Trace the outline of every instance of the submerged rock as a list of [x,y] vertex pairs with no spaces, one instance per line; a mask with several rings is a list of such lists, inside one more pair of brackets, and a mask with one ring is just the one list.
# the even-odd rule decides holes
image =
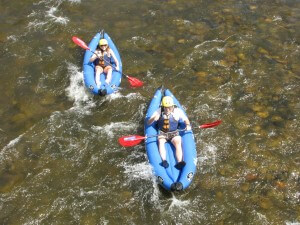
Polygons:
[[269,112],[267,111],[263,111],[261,112],[257,112],[257,115],[261,118],[267,118],[269,116]]
[[245,177],[246,180],[249,181],[253,181],[257,180],[258,176],[257,174],[249,173],[251,174],[247,174]]
[[280,189],[284,189],[286,187],[286,183],[282,181],[276,181],[275,183],[276,187]]
[[241,189],[243,192],[247,192],[249,190],[250,186],[250,184],[249,183],[245,183],[241,185]]
[[262,198],[259,203],[260,207],[264,209],[270,209],[272,205],[272,203],[270,199],[268,198]]

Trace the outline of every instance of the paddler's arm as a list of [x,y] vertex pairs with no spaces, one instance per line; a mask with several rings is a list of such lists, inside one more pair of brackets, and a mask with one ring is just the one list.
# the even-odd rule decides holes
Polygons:
[[192,129],[191,128],[190,122],[186,115],[185,114],[181,109],[177,108],[179,114],[181,119],[183,120],[186,126],[186,129],[187,131]]
[[119,70],[119,62],[117,58],[112,50],[110,50],[110,52],[116,64],[116,70]]
[[189,119],[186,118],[186,120],[184,120],[185,126],[186,124],[186,129],[187,131],[192,129],[191,128],[191,127]]
[[160,115],[161,114],[157,112],[159,111],[155,111],[148,121],[147,124],[150,125],[155,121],[157,121],[159,119]]
[[97,53],[95,52],[94,52],[89,61],[91,62],[95,61],[95,59],[99,57]]

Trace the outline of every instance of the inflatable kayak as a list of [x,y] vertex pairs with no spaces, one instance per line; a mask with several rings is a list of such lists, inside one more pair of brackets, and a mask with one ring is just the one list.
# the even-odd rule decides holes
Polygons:
[[197,158],[196,147],[194,137],[192,130],[184,131],[185,125],[183,121],[179,121],[179,128],[178,126],[179,133],[182,139],[183,158],[186,164],[182,169],[178,169],[174,166],[177,164],[175,154],[175,148],[171,142],[166,142],[165,146],[167,154],[167,160],[169,164],[169,168],[164,168],[162,165],[162,161],[161,157],[159,153],[158,144],[158,139],[156,135],[158,134],[157,121],[150,125],[147,124],[147,122],[151,116],[161,105],[161,100],[163,96],[170,96],[174,99],[174,104],[185,112],[184,110],[178,101],[168,89],[164,90],[160,88],[156,90],[156,91],[154,96],[151,101],[149,106],[147,112],[144,125],[145,131],[145,135],[148,137],[145,142],[146,149],[149,162],[152,166],[154,175],[155,175],[159,184],[163,187],[168,190],[174,191],[178,191],[186,189],[191,183],[195,173],[196,169]]
[[[88,46],[89,47],[91,51],[87,50],[85,51],[83,63],[83,73],[85,86],[94,94],[96,95],[101,94],[99,95],[111,94],[115,92],[118,88],[121,82],[122,74],[122,62],[118,51],[114,43],[107,33],[106,34],[103,30],[95,35],[91,41]],[[91,52],[96,50],[98,44],[100,39],[104,39],[103,38],[107,40],[109,47],[114,51],[115,55],[119,62],[119,71],[116,71],[114,68],[112,74],[112,79],[110,84],[105,83],[105,75],[103,72],[100,76],[101,85],[99,89],[97,86],[95,80],[95,66],[94,62],[89,61],[93,53]],[[109,63],[114,67],[116,66],[115,62],[114,62],[112,57],[111,56],[111,60]]]

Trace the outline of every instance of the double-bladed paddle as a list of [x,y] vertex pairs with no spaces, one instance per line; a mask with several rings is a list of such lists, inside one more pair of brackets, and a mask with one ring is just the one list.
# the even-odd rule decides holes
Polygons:
[[[131,135],[127,136],[123,136],[119,138],[119,144],[125,147],[131,147],[137,145],[142,142],[142,140],[153,137],[156,137],[160,135],[143,136],[137,135]],[[217,120],[217,121],[210,123],[204,124],[197,127],[198,128],[204,129],[207,128],[211,128],[217,126],[221,123],[221,120]],[[184,130],[179,130],[182,131]],[[172,131],[175,132],[177,131]],[[171,133],[173,132],[168,132]]]
[[[141,87],[143,86],[143,82],[138,79],[125,74],[118,70],[110,63],[105,60],[103,60],[111,66],[118,72],[120,73],[127,78],[132,88],[133,87]],[[95,54],[95,52],[90,49],[84,41],[75,36],[73,36],[72,39],[73,42],[82,48],[86,50],[88,50]]]

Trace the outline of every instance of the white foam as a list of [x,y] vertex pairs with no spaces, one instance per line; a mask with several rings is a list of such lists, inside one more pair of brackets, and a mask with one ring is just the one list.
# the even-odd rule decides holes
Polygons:
[[95,106],[95,104],[92,100],[92,94],[88,93],[85,87],[83,80],[83,72],[79,70],[79,68],[73,64],[71,63],[67,63],[68,67],[68,72],[70,79],[70,84],[66,89],[66,93],[68,97],[71,101],[74,101],[74,107],[83,107],[85,102],[86,104],[87,109]]
[[34,28],[32,29],[42,28],[46,23],[47,25],[47,22],[38,20],[37,19],[32,22],[29,22],[28,26],[26,26],[30,29],[31,29]]
[[135,45],[139,42],[143,43],[147,45],[151,44],[151,41],[143,37],[137,36],[134,37],[133,36],[129,42],[133,42],[134,45],[135,43]]
[[103,134],[105,134],[112,138],[114,137],[115,132],[124,131],[130,131],[137,128],[138,125],[136,123],[132,122],[114,122],[116,123],[112,123],[102,126],[92,126],[92,129],[95,131],[99,131]]
[[8,42],[9,41],[16,42],[18,40],[17,36],[13,35],[11,35],[7,37]]
[[171,201],[172,201],[169,207],[169,210],[172,210],[172,208],[185,208],[190,204],[190,200],[183,200],[177,199],[175,195],[172,192],[172,197]]
[[141,163],[130,165],[127,163],[123,163],[123,166],[125,170],[124,173],[128,175],[129,181],[135,180],[137,179],[148,180],[152,180],[153,175],[151,166],[150,165],[148,162],[143,162]]
[[[161,194],[156,181],[156,177],[154,175],[152,171],[152,167],[148,162],[144,162],[136,164],[129,164],[128,162],[124,162],[122,165],[125,169],[124,173],[127,174],[129,183],[136,180],[144,180],[151,181],[153,188],[154,189],[149,189],[148,192],[151,196],[151,201],[155,204],[157,209],[163,210],[160,204],[159,195]],[[141,194],[145,196],[145,191],[143,190]]]
[[2,152],[7,149],[12,147],[17,143],[18,143],[24,134],[22,134],[20,135],[16,138],[12,140],[5,146],[1,152]]
[[[41,2],[37,3],[38,5],[45,4],[45,6],[36,11],[33,11],[26,17],[33,18],[33,21],[30,21],[27,26],[28,29],[41,29],[48,30],[53,24],[57,24],[66,25],[69,21],[68,17],[62,16],[62,14],[58,8],[61,3],[62,2],[57,2],[55,1],[54,3],[47,1],[39,1]],[[55,4],[55,6],[53,5],[49,5],[51,4]]]
[[111,94],[106,97],[110,102],[117,99],[125,98],[130,100],[133,99],[145,99],[141,96],[142,95],[136,92],[127,94],[128,95],[124,95],[119,92],[117,92],[112,94]]
[[75,3],[81,3],[81,0],[68,0],[68,2]]
[[61,24],[66,25],[69,21],[69,19],[67,17],[57,16],[54,14],[57,13],[58,9],[57,7],[52,7],[47,11],[46,12],[46,17],[51,18],[52,22]]
[[13,147],[20,141],[24,134],[22,134],[20,135],[16,138],[12,140],[0,151],[0,164],[1,162],[1,161],[7,159],[5,158],[9,158],[9,155],[15,155],[13,156],[17,157],[18,153],[16,149],[14,148]]

